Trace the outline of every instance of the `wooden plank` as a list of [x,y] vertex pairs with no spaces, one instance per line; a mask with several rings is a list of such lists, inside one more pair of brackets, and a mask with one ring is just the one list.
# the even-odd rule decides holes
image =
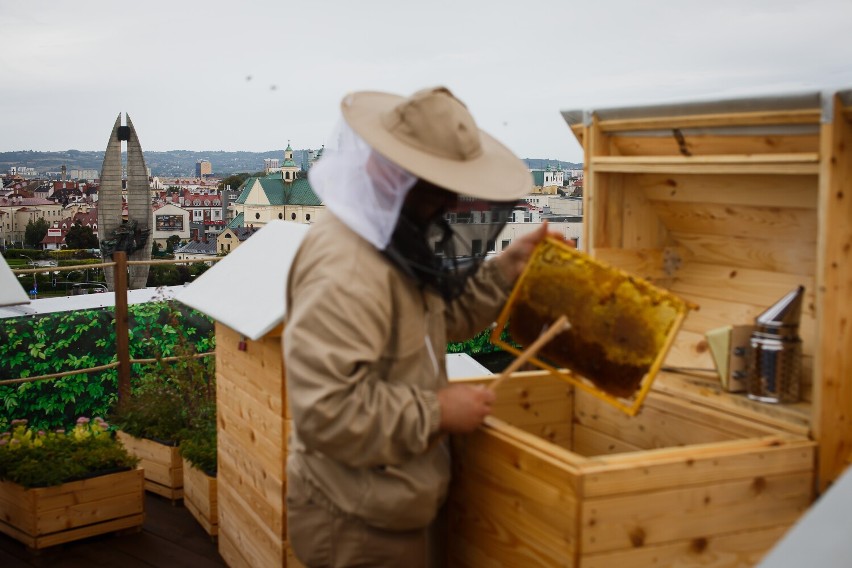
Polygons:
[[547,374],[532,376],[521,376],[513,375],[497,388],[497,399],[493,407],[493,415],[513,426],[563,447],[570,448],[572,424],[573,390],[571,384]]
[[713,174],[738,175],[781,174],[810,176],[818,173],[818,165],[814,163],[777,163],[769,162],[716,164],[712,163],[683,163],[679,164],[663,163],[610,162],[598,163],[593,166],[598,174],[605,173],[652,173],[663,174],[667,173],[682,174]]
[[696,566],[712,566],[718,568],[734,568],[757,565],[760,560],[789,529],[789,523],[767,528],[748,531],[714,533],[688,540],[608,553],[583,555],[580,560],[579,568],[669,567]]
[[[838,110],[832,120],[823,126],[819,208],[820,225],[816,280],[818,293],[817,310],[821,317],[816,335],[819,348],[816,353],[815,370],[816,382],[815,435],[820,445],[819,486],[822,491],[844,470],[852,450],[852,339],[852,244],[852,140],[852,126]],[[841,99],[835,95],[833,108],[844,109]]]
[[234,442],[236,450],[252,455],[250,461],[254,464],[251,469],[260,468],[278,477],[283,476],[285,451],[284,426],[282,419],[280,432],[277,437],[268,436],[266,432],[255,431],[250,422],[245,420],[239,408],[235,409],[230,405],[240,405],[240,400],[233,400],[229,403],[223,400],[218,406],[218,430],[220,435],[227,433]]
[[205,530],[211,536],[218,534],[218,511],[217,488],[217,478],[208,476],[183,458],[184,480],[184,504],[193,516]]
[[670,264],[671,268],[667,269],[667,259],[673,259],[680,256],[680,251],[673,248],[636,249],[614,248],[596,248],[590,253],[593,257],[605,263],[623,270],[629,273],[654,283],[668,279],[673,273],[674,264]]
[[811,405],[806,403],[775,405],[757,402],[740,395],[734,395],[721,391],[721,385],[717,379],[710,380],[686,375],[663,372],[655,380],[653,390],[658,393],[665,393],[674,397],[717,409],[745,419],[803,437],[808,437],[810,431]]
[[58,486],[26,490],[10,482],[0,482],[0,493],[3,497],[2,505],[11,497],[20,498],[17,507],[4,508],[0,523],[0,531],[22,542],[31,548],[37,549],[140,525],[144,522],[143,484],[143,473],[140,468],[63,484]]
[[[286,480],[262,469],[253,467],[254,461],[249,460],[240,452],[240,448],[232,446],[226,438],[220,446],[219,468],[217,477],[218,481],[220,516],[225,517],[226,505],[223,501],[221,495],[225,486],[240,497],[241,508],[250,508],[253,512],[253,517],[260,521],[273,533],[284,539],[286,535],[286,525],[285,521],[286,511],[285,499],[286,491]],[[235,514],[229,510],[228,514]]]
[[218,536],[218,549],[220,554],[229,568],[254,568],[258,565],[253,565],[244,555],[237,545],[232,539],[228,531],[224,529]]
[[287,414],[283,360],[281,353],[280,341],[266,337],[256,341],[246,340],[246,351],[239,351],[241,336],[226,326],[217,323],[217,346],[216,353],[217,379],[224,377],[255,398],[269,405],[274,414],[283,416]]
[[733,268],[727,265],[712,264],[697,262],[691,262],[683,265],[673,280],[672,290],[693,296],[746,303],[768,308],[787,294],[801,285],[805,287],[805,295],[802,305],[802,313],[813,318],[815,314],[815,300],[816,296],[813,277],[804,275],[790,274],[745,268]]
[[803,246],[803,243],[816,243],[817,220],[811,209],[779,208],[771,208],[748,206],[731,206],[709,203],[684,203],[669,201],[651,201],[657,215],[669,231],[679,233],[697,233],[761,239],[775,239],[784,241],[790,246]]
[[[819,147],[819,134],[770,134],[758,136],[740,136],[715,134],[700,134],[684,133],[684,147],[692,155],[735,154],[752,154],[817,152]],[[623,136],[615,134],[609,136],[613,154],[626,156],[637,155],[681,155],[681,147],[673,133],[665,136],[639,136],[634,134]]]
[[140,466],[145,470],[146,487],[156,493],[173,499],[182,497],[182,492],[177,491],[183,487],[183,477],[181,457],[177,446],[171,446],[147,439],[134,437],[122,431],[117,431],[116,436],[130,453],[141,459]]
[[816,261],[813,248],[809,248],[791,238],[785,239],[774,239],[757,236],[743,236],[712,234],[701,234],[692,232],[690,228],[685,227],[681,230],[670,231],[671,236],[678,246],[687,250],[691,259],[712,264],[727,265],[736,268],[750,268],[775,272],[811,276],[815,274]]
[[637,494],[651,491],[721,482],[737,479],[751,479],[758,476],[798,473],[813,474],[816,444],[810,440],[775,436],[731,441],[602,456],[584,466],[584,497],[589,498],[620,494]]
[[509,558],[524,559],[532,565],[559,565],[572,557],[576,540],[576,497],[574,486],[577,480],[572,474],[573,469],[531,448],[520,446],[501,432],[491,429],[478,431],[454,443],[454,471],[450,500],[450,526],[448,547],[452,558],[457,558],[460,564],[469,564],[471,558],[491,559],[485,565]]
[[271,530],[267,522],[260,518],[251,503],[247,503],[236,488],[228,484],[222,483],[220,478],[219,488],[220,512],[219,539],[220,543],[220,551],[230,565],[230,557],[235,556],[227,551],[232,548],[239,553],[239,557],[244,558],[250,567],[265,566],[282,566],[285,558],[285,547],[286,535],[280,532]]
[[608,435],[591,428],[585,426],[581,424],[574,425],[574,435],[572,443],[572,451],[584,457],[592,457],[604,455],[621,454],[619,453],[642,451],[641,447],[626,442],[618,437]]
[[753,154],[732,154],[698,155],[686,156],[678,155],[636,156],[596,156],[592,158],[595,166],[620,164],[619,165],[639,164],[646,165],[669,165],[674,166],[696,164],[730,165],[737,164],[816,164],[819,160],[818,152],[785,154],[777,153]]
[[658,217],[654,203],[649,201],[641,191],[632,186],[624,190],[622,207],[623,223],[623,236],[622,247],[628,249],[662,248],[668,243],[668,236],[666,228]]
[[751,112],[721,113],[645,118],[601,120],[599,124],[600,130],[604,132],[635,130],[679,129],[705,127],[757,126],[774,125],[811,124],[819,124],[821,117],[821,109],[809,109],[805,110],[757,111]]
[[630,181],[643,190],[647,198],[654,201],[669,201],[691,203],[711,203],[735,206],[746,206],[770,208],[777,207],[789,207],[803,209],[813,209],[815,214],[818,193],[816,176],[793,176],[775,175],[753,176],[691,175],[657,174],[634,175]]
[[613,497],[590,499],[585,502],[582,513],[582,532],[581,545],[584,553],[634,549],[646,546],[702,537],[719,532],[721,526],[725,532],[731,532],[773,527],[782,524],[791,524],[808,508],[812,499],[813,471],[782,475],[757,475],[752,478]]
[[[712,372],[718,373],[704,333],[694,332],[682,329],[678,333],[672,346],[666,356],[664,366],[679,367],[698,369],[706,369]],[[707,378],[712,378],[709,374]]]

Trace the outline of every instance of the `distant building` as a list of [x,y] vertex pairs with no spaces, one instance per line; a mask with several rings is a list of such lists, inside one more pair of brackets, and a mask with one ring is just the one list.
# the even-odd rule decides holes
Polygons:
[[159,243],[164,249],[167,245],[167,240],[173,236],[177,236],[181,242],[187,242],[190,238],[190,213],[189,211],[174,204],[168,203],[153,210],[153,242]]
[[[176,260],[192,260],[201,257],[209,257],[217,255],[217,244],[216,240],[209,240],[207,241],[191,241],[175,249],[174,252]],[[212,261],[204,263],[211,267]]]
[[61,220],[63,206],[50,200],[33,197],[25,197],[19,193],[12,193],[5,197],[0,197],[0,221],[3,225],[1,231],[3,244],[10,247],[22,245],[27,224],[44,218],[50,226],[55,221]]
[[196,162],[196,177],[203,178],[212,175],[212,166],[211,162],[205,159],[201,159]]
[[531,172],[533,179],[533,186],[542,188],[554,186],[557,187],[562,187],[564,184],[564,172],[553,167],[554,166],[549,166],[544,170],[532,170]]
[[267,174],[281,170],[280,169],[279,160],[276,158],[265,158],[264,161],[264,173]]
[[238,227],[232,228],[228,227],[216,239],[216,246],[218,254],[225,255],[236,249],[239,245],[253,235],[260,227]]
[[299,176],[300,168],[293,159],[293,151],[289,143],[284,154],[284,161],[278,171],[273,172],[261,177],[250,177],[240,187],[240,193],[233,205],[234,220],[228,223],[228,227],[245,226],[262,226],[269,222],[277,219],[300,223],[310,223],[316,221],[325,209],[320,199],[314,192],[307,178]]

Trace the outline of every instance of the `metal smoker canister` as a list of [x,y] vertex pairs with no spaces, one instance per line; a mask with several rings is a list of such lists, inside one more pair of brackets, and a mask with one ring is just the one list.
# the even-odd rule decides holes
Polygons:
[[752,399],[770,403],[792,403],[800,400],[801,392],[801,340],[798,334],[804,288],[800,285],[796,290],[792,291],[756,318],[756,329],[751,333],[748,366],[748,385],[747,396]]

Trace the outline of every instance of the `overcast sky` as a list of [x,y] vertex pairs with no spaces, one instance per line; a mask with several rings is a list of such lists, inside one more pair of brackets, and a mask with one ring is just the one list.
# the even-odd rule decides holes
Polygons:
[[282,0],[147,0],[131,2],[108,0],[2,0],[0,7],[0,150],[103,150],[117,113],[130,113],[144,150],[270,150],[283,148],[290,141],[294,149],[319,147],[325,142],[339,116],[339,101],[347,91],[378,90],[407,94],[426,86],[445,84],[468,105],[478,123],[521,157],[582,161],[582,151],[558,111],[588,109],[852,87],[852,0],[515,0],[308,0],[297,2]]

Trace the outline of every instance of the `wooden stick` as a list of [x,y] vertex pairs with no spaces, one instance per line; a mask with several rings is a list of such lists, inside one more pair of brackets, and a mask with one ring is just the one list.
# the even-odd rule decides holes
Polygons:
[[567,316],[562,315],[524,351],[502,372],[500,376],[489,385],[490,390],[496,390],[501,383],[507,379],[510,375],[531,358],[547,343],[554,338],[557,334],[569,329],[571,325],[568,321]]

